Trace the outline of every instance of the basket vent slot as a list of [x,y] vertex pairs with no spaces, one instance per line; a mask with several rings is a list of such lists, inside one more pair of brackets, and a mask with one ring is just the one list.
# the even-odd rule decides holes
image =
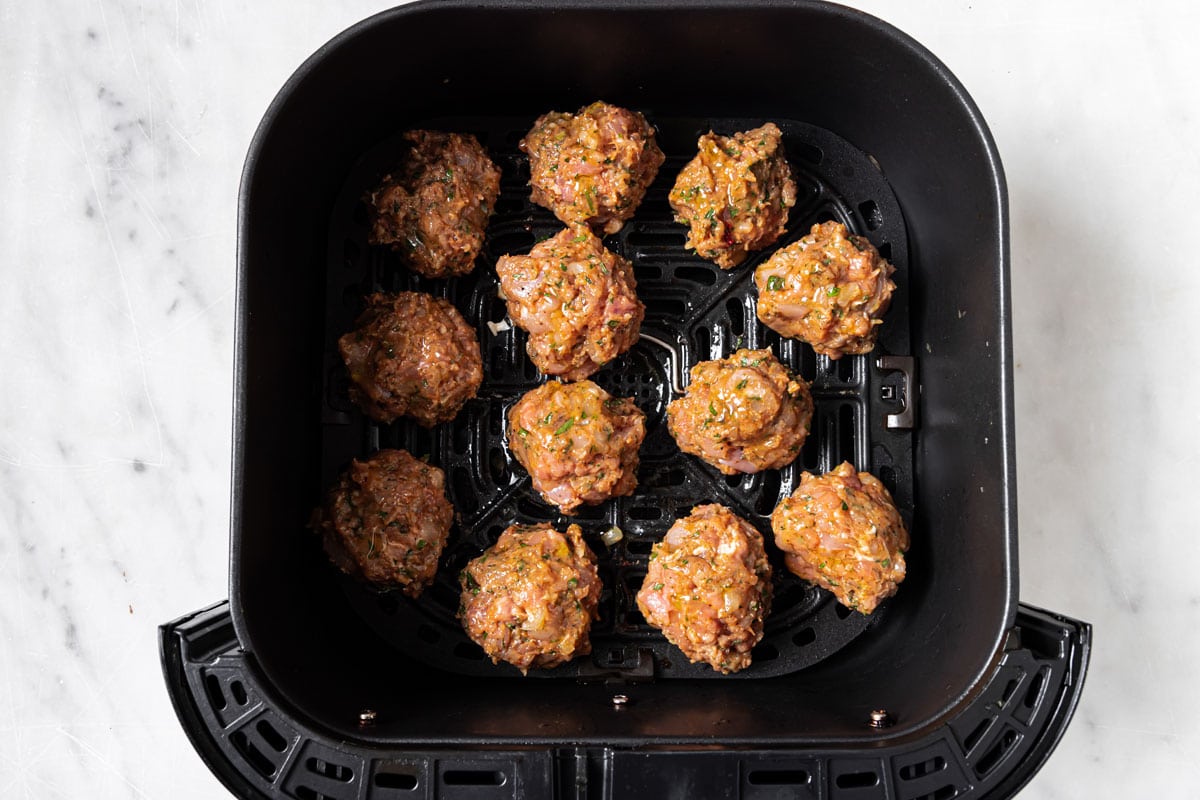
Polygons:
[[991,747],[980,758],[975,766],[976,773],[981,777],[986,776],[1002,762],[1020,740],[1020,736],[1014,729],[1006,728],[1004,732]]
[[647,539],[635,539],[631,540],[627,539],[625,547],[628,553],[641,556],[648,555],[651,551],[653,547],[654,541]]
[[221,687],[221,683],[216,674],[209,673],[206,677],[204,682],[206,693],[211,704],[215,710],[219,711],[223,710],[227,707],[228,703]]
[[230,737],[233,746],[246,760],[254,770],[264,777],[269,779],[273,777],[277,770],[277,765],[272,761],[251,741],[244,731],[235,731]]
[[327,761],[314,757],[309,757],[305,762],[305,768],[311,773],[345,783],[350,782],[354,776],[353,770],[347,766]]
[[879,208],[878,204],[872,200],[868,200],[858,205],[858,209],[862,219],[868,230],[874,231],[881,227],[883,223],[882,213]]
[[786,770],[753,770],[748,773],[748,782],[752,785],[781,786],[795,786],[808,785],[812,778],[807,771],[800,769],[788,769]]
[[696,354],[697,360],[706,360],[711,358],[711,333],[707,327],[699,326],[695,329],[694,334],[696,345]]
[[261,719],[256,723],[255,728],[266,744],[278,753],[282,753],[286,751],[288,746],[288,740],[266,719]]
[[752,660],[757,663],[772,661],[780,657],[780,652],[778,648],[769,642],[763,641],[752,650]]
[[1048,669],[1044,667],[1033,676],[1028,689],[1025,694],[1023,705],[1028,709],[1034,709],[1041,701],[1042,691]]
[[772,512],[780,499],[781,475],[778,470],[770,470],[763,473],[762,481],[755,509],[758,513],[764,516],[769,516]]
[[745,332],[745,309],[741,301],[736,298],[731,298],[726,301],[725,307],[728,317],[729,325],[731,333],[736,337],[744,336]]
[[968,754],[975,748],[983,738],[994,721],[995,718],[989,717],[982,720],[965,738],[963,742],[963,748]]
[[899,774],[900,778],[907,781],[916,779],[945,769],[947,765],[946,760],[940,756],[935,757],[918,763],[906,765],[899,770]]
[[998,707],[1005,708],[1019,687],[1022,679],[1018,677],[1009,680],[998,702]]
[[797,142],[793,143],[789,142],[788,147],[789,151],[804,160],[815,166],[819,166],[822,162],[824,158],[824,153],[819,147],[805,142]]
[[835,780],[836,788],[849,789],[875,787],[879,782],[879,774],[872,770],[844,773],[837,776]]
[[392,789],[400,791],[412,791],[416,790],[419,784],[417,776],[412,774],[395,772],[380,772],[375,774],[373,781],[374,787],[385,789]]
[[684,265],[676,268],[673,273],[676,280],[680,280],[693,282],[701,284],[705,286],[713,286],[717,281],[717,276],[712,269],[707,268]]
[[629,517],[633,519],[645,521],[657,520],[661,518],[662,514],[662,507],[640,506],[631,508],[628,512]]
[[855,453],[855,444],[858,439],[854,405],[846,404],[840,407],[838,411],[838,459],[856,464],[860,462]]
[[793,643],[799,647],[803,647],[812,644],[816,639],[816,634],[812,627],[806,627],[793,636]]
[[464,786],[501,786],[505,785],[507,778],[503,771],[495,770],[470,770],[460,769],[445,771],[442,776],[442,782],[447,785]]

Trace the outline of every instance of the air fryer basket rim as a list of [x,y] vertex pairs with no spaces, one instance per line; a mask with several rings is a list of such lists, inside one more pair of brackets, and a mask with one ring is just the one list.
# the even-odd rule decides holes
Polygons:
[[[1012,367],[1010,326],[1008,208],[1005,178],[993,139],[975,103],[948,69],[923,46],[891,25],[861,11],[810,0],[796,3],[764,2],[739,3],[723,0],[702,4],[706,9],[818,9],[878,30],[919,57],[953,91],[974,125],[973,133],[982,143],[994,191],[997,258],[1002,271],[998,298],[1001,340],[997,342],[1000,378],[999,429],[1002,438],[1003,494],[1001,498],[1008,556],[1004,566],[1005,622],[994,638],[992,652],[999,653],[1006,629],[1011,627],[1017,614],[1017,559]],[[255,189],[254,180],[261,153],[279,117],[297,89],[330,54],[350,45],[357,37],[381,23],[434,9],[478,9],[481,4],[455,0],[425,0],[381,12],[352,26],[325,43],[293,73],[271,103],[253,137],[245,163],[239,195],[238,292],[235,320],[235,382],[231,503],[230,591],[232,602],[232,621],[239,641],[246,645],[251,641],[241,614],[240,589],[236,581],[241,559],[239,541],[242,534],[242,491],[247,417],[245,403],[247,360],[244,338],[249,328],[249,306],[244,288],[248,266],[244,232],[249,223],[250,198]],[[491,8],[522,11],[553,10],[621,11],[626,10],[686,10],[699,4],[676,0],[648,3],[569,0],[562,2],[500,2],[488,4]],[[972,694],[994,666],[994,660],[985,663],[968,686],[945,700],[942,715]]]

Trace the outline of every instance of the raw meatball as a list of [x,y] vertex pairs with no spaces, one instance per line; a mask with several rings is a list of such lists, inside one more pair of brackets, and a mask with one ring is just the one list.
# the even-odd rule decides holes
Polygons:
[[785,552],[787,568],[802,578],[831,591],[842,605],[865,614],[871,614],[881,600],[894,595],[907,570],[903,553],[909,548],[909,536],[889,493],[879,480],[867,472],[856,472],[851,464],[845,462],[819,478],[805,472],[793,495],[782,500],[772,514],[772,526],[777,546]]
[[405,594],[415,598],[432,582],[452,522],[453,510],[444,493],[444,472],[440,469],[416,459],[404,450],[384,449],[362,461],[354,460],[328,493],[325,504],[315,512],[313,526],[323,537],[324,549],[335,565],[348,574],[385,588],[398,588]]
[[645,416],[630,399],[614,398],[593,382],[585,381],[569,384],[551,381],[527,393],[513,406],[508,415],[508,442],[513,455],[530,473],[534,487],[548,502],[556,505],[566,514],[571,514],[581,504],[596,505],[614,497],[632,494],[637,482],[638,451],[645,434]]
[[426,427],[453,419],[468,399],[474,397],[482,381],[482,362],[476,334],[455,308],[446,300],[414,291],[395,294],[376,293],[367,298],[367,307],[356,323],[356,329],[339,338],[339,348],[351,378],[350,397],[371,419],[388,424],[401,416],[408,416]]
[[595,102],[574,114],[551,112],[540,117],[518,146],[530,157],[532,201],[551,210],[564,224],[584,223],[610,234],[621,230],[624,221],[631,218],[665,158],[655,141],[653,129],[641,114],[601,102]]
[[755,281],[758,291],[757,314],[762,322],[785,337],[797,338],[809,343],[817,353],[835,360],[846,354],[868,353],[875,345],[877,330],[888,307],[895,284],[889,279],[895,269],[866,238],[850,234],[842,223],[830,221],[813,226],[809,235],[778,251],[755,269]]
[[586,378],[636,343],[646,308],[636,295],[636,280],[629,262],[608,250],[585,226],[575,226],[535,245],[527,256],[506,255],[499,259],[496,268],[511,319],[530,334],[526,352],[543,373],[573,380]]
[[483,245],[485,230],[499,192],[501,173],[473,135],[416,130],[407,132],[403,138],[412,146],[395,172],[384,177],[379,187],[370,194],[371,221],[370,244],[390,245],[409,268],[422,275],[433,278],[444,278],[469,273]]
[[735,672],[751,665],[751,650],[762,638],[764,621],[771,605],[771,569],[764,550],[763,537],[754,527],[719,504],[697,506],[688,517],[676,521],[661,541],[653,546],[648,572],[637,597],[638,606],[648,622],[656,627],[693,662],[705,661],[721,673]]
[[591,651],[589,629],[596,616],[601,588],[595,558],[584,542],[579,525],[570,525],[565,535],[545,523],[533,526],[510,526],[490,549],[469,563],[459,576],[462,591],[459,615],[467,633],[495,663],[503,660],[526,672],[530,667],[552,668]]
[[754,350],[740,349],[725,359],[698,363],[691,370],[691,379],[684,396],[668,405],[668,428],[682,451],[704,459],[725,474],[750,473],[786,466],[796,458],[808,434],[814,406],[807,383],[789,373],[768,349]]
[[678,221],[691,226],[686,245],[725,270],[741,263],[751,251],[762,249],[776,241],[785,230],[789,210],[796,202],[796,189],[784,151],[781,132],[775,124],[768,123],[759,128],[726,137],[711,132],[698,139],[699,154],[680,171],[668,199]]

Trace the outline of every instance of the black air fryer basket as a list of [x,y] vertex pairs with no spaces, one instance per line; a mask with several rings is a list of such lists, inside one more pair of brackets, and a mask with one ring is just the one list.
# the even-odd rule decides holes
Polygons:
[[[297,71],[268,110],[249,151],[240,201],[238,333],[230,600],[162,627],[162,656],[169,690],[188,735],[212,770],[237,795],[248,798],[346,799],[572,797],[881,798],[899,800],[1010,797],[1038,770],[1064,731],[1080,694],[1090,647],[1090,626],[1018,603],[1006,190],[994,143],[971,99],[945,67],[907,36],[868,15],[824,3],[445,2],[411,4],[370,18],[332,40]],[[457,624],[457,572],[513,522],[569,522],[537,496],[505,447],[503,419],[511,403],[542,380],[524,353],[525,334],[506,325],[493,267],[500,254],[523,252],[562,225],[528,200],[528,166],[515,144],[544,110],[572,110],[597,98],[644,111],[668,159],[634,219],[605,245],[632,260],[647,313],[639,343],[593,378],[612,393],[633,398],[648,416],[636,494],[578,512],[605,586],[590,656],[527,677],[486,660]],[[769,513],[805,471],[825,471],[845,459],[876,474],[889,487],[912,533],[908,576],[897,596],[866,618],[776,566],[774,607],[750,668],[729,677],[690,663],[646,624],[633,602],[653,542],[699,502],[722,502],[769,534]],[[752,261],[726,272],[690,253],[665,201],[668,188],[705,130],[730,133],[771,121],[780,125],[799,192],[782,245],[801,237],[813,223],[835,218],[871,240],[896,267],[897,291],[874,353],[833,362],[764,328],[755,318]],[[402,447],[444,468],[456,518],[436,582],[418,601],[368,589],[334,571],[305,523],[323,491],[348,462],[383,447]],[[372,290],[416,289],[447,297],[479,331],[485,385],[454,422],[434,428],[370,424],[351,404],[336,344]],[[363,194],[391,167],[404,131],[415,127],[475,133],[503,171],[502,191],[476,271],[463,279],[433,281],[413,276],[386,250],[368,245]],[[814,386],[813,432],[794,466],[729,478],[679,451],[665,428],[665,408],[695,363],[743,347],[768,347]],[[615,524],[625,536],[609,547],[598,536]]]

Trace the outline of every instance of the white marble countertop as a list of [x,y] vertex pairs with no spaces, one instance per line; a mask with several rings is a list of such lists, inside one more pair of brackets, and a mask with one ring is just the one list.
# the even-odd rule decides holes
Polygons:
[[[156,625],[226,597],[236,196],[242,160],[259,117],[293,68],[346,25],[388,5],[385,0],[319,4],[222,0],[149,4],[112,0],[76,3],[0,1],[0,606],[0,796],[8,798],[208,798],[225,796],[184,737],[164,691],[158,663]],[[1192,40],[1200,15],[1188,2],[854,2],[908,31],[946,62],[972,93],[995,134],[1007,172],[1011,197],[1022,600],[1095,623],[1096,647],[1082,704],[1060,747],[1022,797],[1200,797],[1200,694],[1199,536],[1186,508],[1200,485],[1200,381],[1192,348],[1200,335],[1200,273],[1191,239],[1200,228],[1200,50]]]

